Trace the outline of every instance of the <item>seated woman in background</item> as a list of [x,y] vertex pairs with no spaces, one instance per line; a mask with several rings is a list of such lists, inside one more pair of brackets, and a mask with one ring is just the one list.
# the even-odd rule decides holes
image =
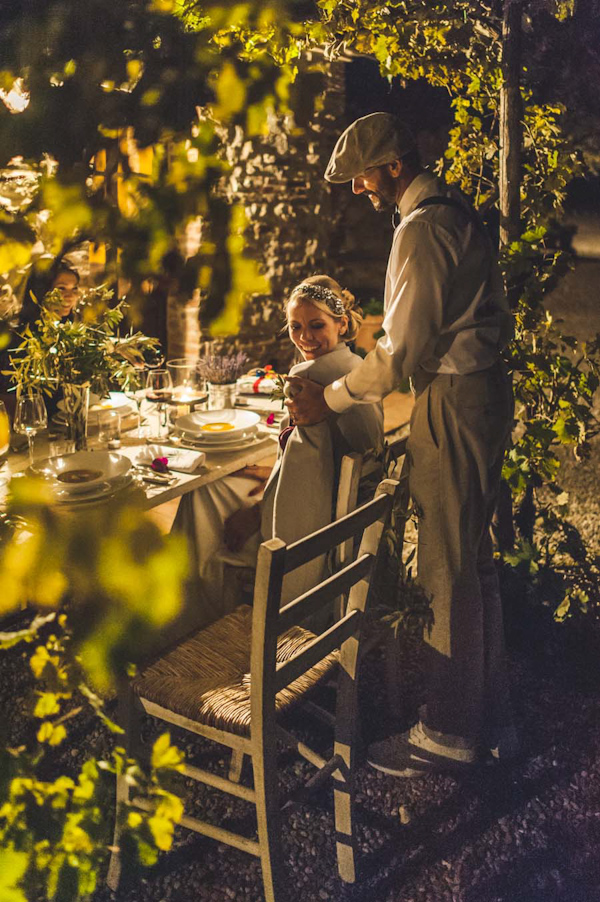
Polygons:
[[[16,393],[10,390],[12,383],[11,375],[1,374],[11,370],[10,354],[21,342],[20,334],[27,325],[34,329],[40,315],[40,306],[44,304],[49,292],[56,289],[60,292],[61,299],[56,310],[57,316],[62,320],[73,318],[74,311],[80,298],[80,277],[77,271],[64,263],[60,262],[52,267],[48,275],[41,278],[35,274],[29,279],[22,307],[9,346],[0,354],[0,397],[4,402],[12,416],[16,399]],[[50,417],[56,410],[56,404],[62,393],[60,389],[45,400]]]
[[[224,616],[239,603],[238,580],[224,577],[225,567],[255,567],[258,549],[262,541],[277,536],[288,544],[332,522],[340,460],[348,452],[379,451],[383,445],[383,412],[380,404],[356,406],[317,425],[306,427],[291,426],[286,417],[282,423],[278,458],[266,484],[262,501],[256,502],[257,489],[255,477],[263,468],[248,468],[187,495],[182,500],[172,528],[188,536],[192,573],[186,599],[185,626],[200,626]],[[291,368],[290,375],[301,375],[325,385],[350,372],[361,360],[347,346],[356,336],[363,317],[352,294],[327,275],[309,277],[295,287],[286,303],[287,331],[303,360]],[[287,600],[301,593],[312,580],[321,578],[326,561],[322,560],[286,576],[283,599]]]
[[62,321],[73,317],[74,311],[80,298],[80,277],[78,271],[62,262],[58,263],[51,268],[47,278],[42,282],[32,278],[29,282],[19,319],[19,330],[26,325],[33,325],[39,318],[39,306],[43,304],[48,293],[53,290],[59,290],[62,300],[55,312]]

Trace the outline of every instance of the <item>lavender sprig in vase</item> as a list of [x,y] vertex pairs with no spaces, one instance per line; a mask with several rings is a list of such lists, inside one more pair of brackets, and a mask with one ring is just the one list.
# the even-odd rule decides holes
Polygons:
[[244,367],[248,359],[246,354],[242,352],[230,355],[210,355],[199,360],[197,370],[200,377],[206,381],[208,396],[208,410],[230,409],[234,407],[236,396],[236,381],[242,375]]

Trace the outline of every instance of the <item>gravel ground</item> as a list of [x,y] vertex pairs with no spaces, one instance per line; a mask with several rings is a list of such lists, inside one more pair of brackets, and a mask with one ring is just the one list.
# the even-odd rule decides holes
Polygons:
[[[511,767],[484,767],[460,778],[429,776],[410,781],[387,777],[363,765],[358,769],[356,817],[359,839],[360,882],[349,888],[336,878],[335,843],[331,793],[327,787],[312,796],[312,805],[299,805],[284,822],[283,841],[291,894],[309,902],[533,902],[600,902],[600,675],[597,637],[594,632],[552,627],[544,611],[525,613],[513,597],[508,614],[515,711],[523,742],[523,760]],[[93,902],[249,902],[263,900],[259,861],[233,849],[179,829],[172,852],[161,855],[158,866],[138,876],[117,897],[102,886]],[[590,461],[581,466],[566,455],[561,482],[571,494],[571,516],[596,554],[600,554],[598,475],[600,468],[600,439],[593,441]],[[23,713],[32,687],[27,668],[18,649],[0,655],[0,725],[13,746],[25,738]],[[600,263],[585,264],[582,276],[553,300],[555,314],[564,316],[570,330],[584,338],[600,330],[597,290]],[[369,742],[385,734],[389,718],[381,656],[376,653],[366,662],[361,683],[361,706],[365,736]],[[253,833],[251,805],[190,784],[190,813],[196,805],[203,816],[232,828]],[[81,763],[88,754],[104,755],[111,741],[101,726],[82,715],[73,720],[68,746],[57,753],[57,766],[66,771]],[[405,648],[403,711],[399,727],[408,727],[420,701],[416,648]],[[173,737],[201,766],[225,774],[226,763],[218,748],[173,732]],[[284,786],[296,785],[312,768],[284,755],[281,772]],[[326,747],[328,737],[301,724],[306,736]]]

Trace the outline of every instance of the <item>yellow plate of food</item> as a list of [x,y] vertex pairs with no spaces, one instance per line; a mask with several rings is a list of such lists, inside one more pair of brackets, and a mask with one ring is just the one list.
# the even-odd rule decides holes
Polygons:
[[175,424],[176,430],[191,436],[197,436],[208,441],[214,441],[221,442],[238,440],[242,435],[247,436],[255,432],[260,419],[260,415],[252,411],[232,409],[209,411],[195,411],[191,413],[177,418]]

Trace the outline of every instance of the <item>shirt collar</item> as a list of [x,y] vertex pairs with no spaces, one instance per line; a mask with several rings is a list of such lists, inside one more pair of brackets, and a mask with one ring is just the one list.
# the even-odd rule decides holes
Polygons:
[[437,178],[427,171],[415,177],[402,196],[399,203],[396,208],[401,220],[413,212],[419,203],[426,198],[440,193],[440,187]]

